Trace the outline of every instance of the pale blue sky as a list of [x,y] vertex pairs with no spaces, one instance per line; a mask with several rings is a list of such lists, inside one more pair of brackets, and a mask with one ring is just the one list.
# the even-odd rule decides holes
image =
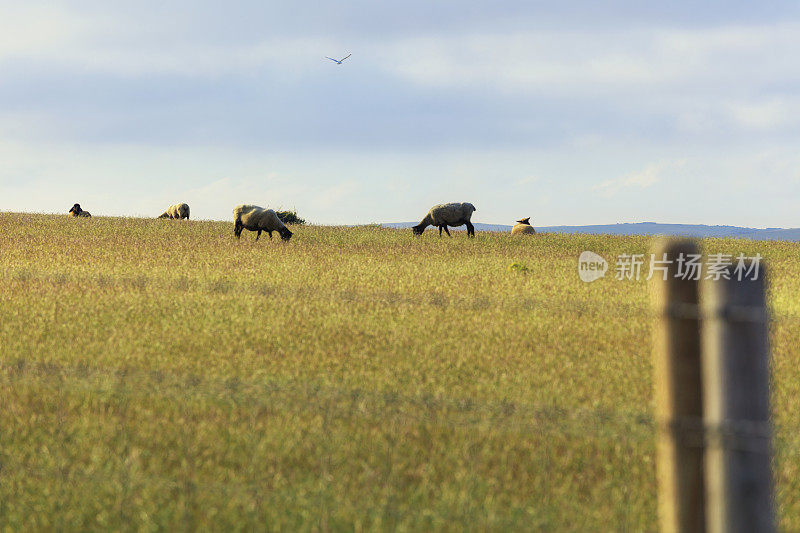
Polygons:
[[[638,2],[565,2],[497,1],[312,2],[102,1],[0,2],[0,210],[66,212],[75,201],[94,214],[156,216],[170,203],[187,201],[195,218],[229,219],[238,202],[297,209],[301,216],[318,223],[362,223],[418,220],[433,203],[468,200],[477,206],[473,221],[504,224],[529,215],[535,225],[588,224],[647,221],[783,227],[800,227],[800,62],[800,8],[796,2],[671,2],[660,5]],[[323,58],[353,55],[341,67]]]

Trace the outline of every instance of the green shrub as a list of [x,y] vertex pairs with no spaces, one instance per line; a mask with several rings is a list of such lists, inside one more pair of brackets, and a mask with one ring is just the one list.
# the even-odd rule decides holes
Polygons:
[[306,223],[305,219],[298,217],[296,211],[291,211],[288,210],[284,211],[275,211],[280,220],[285,224],[299,224],[301,225]]

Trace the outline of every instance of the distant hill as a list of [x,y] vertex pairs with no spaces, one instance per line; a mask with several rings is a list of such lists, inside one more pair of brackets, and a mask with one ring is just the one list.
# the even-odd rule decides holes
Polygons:
[[[764,229],[729,226],[719,226],[684,224],[664,224],[652,222],[626,223],[604,225],[566,226],[557,226],[535,227],[536,231],[540,233],[595,234],[626,235],[659,235],[684,236],[700,238],[713,237],[743,238],[758,240],[775,240],[800,241],[800,228],[768,228]],[[476,231],[508,232],[512,229],[510,225],[474,223]],[[402,222],[400,223],[386,223],[381,226],[393,228],[409,228],[417,222]]]

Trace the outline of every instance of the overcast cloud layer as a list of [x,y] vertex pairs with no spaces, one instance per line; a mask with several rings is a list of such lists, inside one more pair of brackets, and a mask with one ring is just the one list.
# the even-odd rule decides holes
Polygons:
[[[302,216],[317,223],[356,223],[418,220],[432,203],[469,200],[477,206],[474,221],[505,224],[529,215],[535,225],[588,224],[642,221],[800,227],[797,200],[800,190],[800,10],[797,3],[693,2],[646,5],[636,2],[574,2],[558,7],[536,2],[366,2],[294,3],[176,1],[115,3],[106,1],[0,2],[0,210],[66,212],[74,202],[99,215],[157,215],[170,203],[187,201],[197,218],[227,219],[238,202],[297,209]],[[323,59],[354,54],[342,66]]]

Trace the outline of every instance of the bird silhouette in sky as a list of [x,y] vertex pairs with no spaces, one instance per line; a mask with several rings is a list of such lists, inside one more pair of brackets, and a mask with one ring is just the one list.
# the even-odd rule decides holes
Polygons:
[[325,57],[338,64],[341,65],[343,61],[351,56],[353,54],[349,54],[343,58],[339,60],[326,56]]

